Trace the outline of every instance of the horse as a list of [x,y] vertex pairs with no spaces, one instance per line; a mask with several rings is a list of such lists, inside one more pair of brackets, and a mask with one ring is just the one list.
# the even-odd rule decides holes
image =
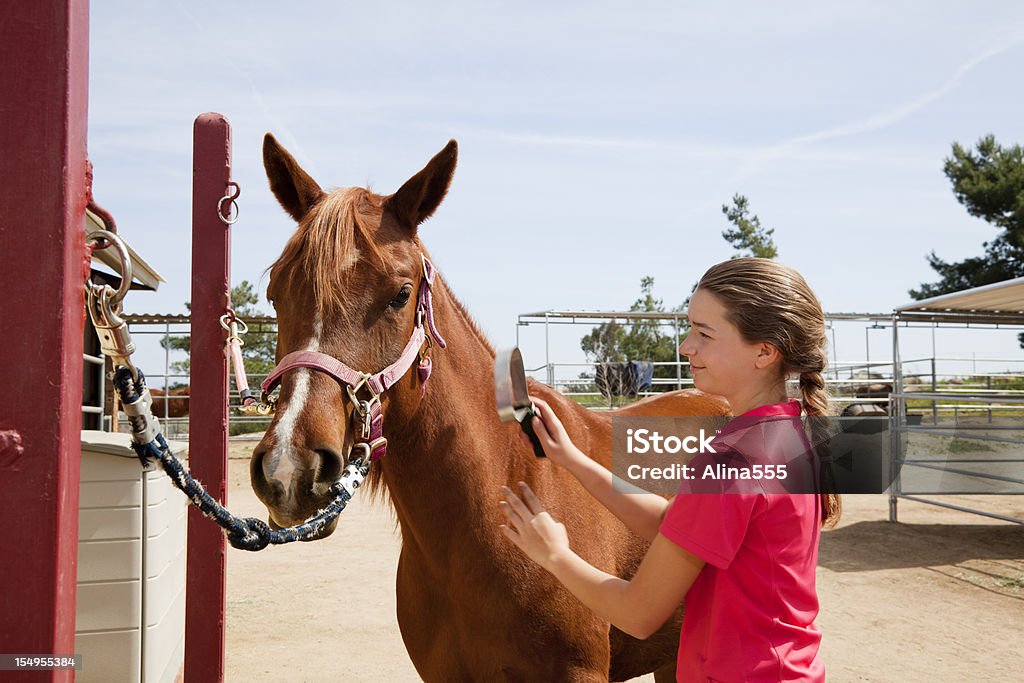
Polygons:
[[155,388],[149,390],[153,398],[152,413],[159,418],[168,417],[173,418],[189,416],[189,386],[172,388],[169,392]]
[[[591,497],[569,473],[534,455],[512,426],[499,423],[493,387],[494,349],[440,275],[436,275],[418,232],[447,194],[457,162],[457,143],[453,140],[389,197],[357,187],[325,191],[268,132],[264,139],[263,160],[272,193],[298,226],[270,270],[267,295],[276,310],[279,332],[277,355],[280,389],[273,421],[250,458],[251,484],[276,529],[300,522],[329,503],[333,483],[352,461],[386,446],[387,455],[374,463],[359,493],[387,500],[396,515],[402,543],[396,579],[398,625],[413,666],[425,681],[621,681],[653,671],[658,681],[673,681],[682,610],[647,641],[634,639],[597,617],[500,534],[499,487],[525,480],[568,529],[573,549],[592,564],[616,576],[631,577],[648,546]],[[578,446],[608,469],[611,459],[611,418],[615,415],[728,415],[724,400],[692,390],[670,392],[609,413],[592,413],[545,385],[531,380],[529,391],[549,402]],[[392,373],[389,365],[411,354],[417,372]],[[372,444],[365,443],[372,411],[377,431]],[[360,369],[346,385],[340,366]],[[365,374],[389,366],[379,383]],[[305,366],[294,357],[321,359]],[[320,537],[332,534],[336,521]]]

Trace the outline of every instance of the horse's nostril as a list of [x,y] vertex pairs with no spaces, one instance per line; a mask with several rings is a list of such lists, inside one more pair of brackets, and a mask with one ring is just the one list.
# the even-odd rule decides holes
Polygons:
[[339,478],[342,471],[342,459],[339,454],[332,449],[324,447],[315,450],[317,457],[317,471],[315,479],[316,482],[334,482]]
[[273,470],[270,455],[270,449],[262,445],[262,443],[255,448],[251,457],[250,466],[251,473],[254,478],[258,477],[268,481],[273,478]]

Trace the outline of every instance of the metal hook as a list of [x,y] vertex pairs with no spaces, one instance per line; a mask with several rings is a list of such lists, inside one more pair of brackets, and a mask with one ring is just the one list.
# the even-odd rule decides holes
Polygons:
[[133,269],[129,253],[126,244],[115,234],[106,230],[98,230],[88,233],[86,243],[95,243],[92,249],[105,249],[112,245],[116,248],[121,262],[121,282],[111,301],[111,306],[116,307],[123,299],[129,290],[133,279]]
[[120,302],[113,301],[116,295],[114,289],[106,285],[90,284],[88,288],[88,310],[97,334],[103,355],[110,357],[115,367],[122,365],[129,369],[134,380],[138,379],[139,373],[130,359],[136,349],[126,322],[120,315],[121,307]]
[[[227,184],[229,188],[233,187],[235,190],[235,194],[226,193],[219,201],[217,207],[217,214],[220,220],[226,225],[233,225],[238,219],[240,214],[240,210],[236,200],[240,195],[240,186],[235,181],[229,181]],[[224,201],[230,201],[234,211],[234,218],[229,218],[224,215],[223,207]]]
[[[227,313],[221,316],[220,323],[223,329],[230,332],[229,340],[245,334],[249,331],[246,323],[235,315],[235,313],[229,308]],[[232,326],[235,328],[233,331]]]

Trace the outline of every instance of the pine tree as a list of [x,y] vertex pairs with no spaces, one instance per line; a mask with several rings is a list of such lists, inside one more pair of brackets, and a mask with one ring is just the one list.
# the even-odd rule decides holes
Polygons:
[[731,258],[747,257],[749,256],[773,259],[777,256],[777,248],[773,241],[774,229],[763,228],[757,215],[749,215],[748,201],[746,197],[737,193],[733,197],[733,206],[722,205],[722,211],[735,227],[723,231],[722,236],[739,252]]
[[978,141],[975,150],[966,149],[954,141],[951,156],[945,159],[944,172],[951,182],[955,196],[969,213],[1002,230],[993,240],[983,243],[984,255],[953,262],[943,261],[933,249],[926,257],[930,265],[942,278],[937,282],[924,284],[918,289],[910,290],[910,296],[918,300],[1024,276],[1024,151],[1019,144],[1004,149],[991,134]]

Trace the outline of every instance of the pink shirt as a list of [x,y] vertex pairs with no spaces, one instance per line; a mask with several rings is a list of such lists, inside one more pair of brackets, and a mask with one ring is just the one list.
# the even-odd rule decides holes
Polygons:
[[[750,493],[682,493],[673,498],[659,532],[706,563],[685,597],[685,609],[677,666],[677,681],[824,681],[824,666],[817,656],[821,635],[814,622],[819,610],[815,574],[821,517],[819,496],[811,494],[767,494],[756,486]],[[781,421],[788,438],[807,444],[801,426],[799,401],[791,400],[787,403],[760,406],[741,417],[773,417],[776,428]],[[721,445],[737,438],[734,424],[750,424],[757,421],[733,420],[712,443]],[[747,446],[743,454],[752,459]],[[764,461],[773,460],[769,452]]]

